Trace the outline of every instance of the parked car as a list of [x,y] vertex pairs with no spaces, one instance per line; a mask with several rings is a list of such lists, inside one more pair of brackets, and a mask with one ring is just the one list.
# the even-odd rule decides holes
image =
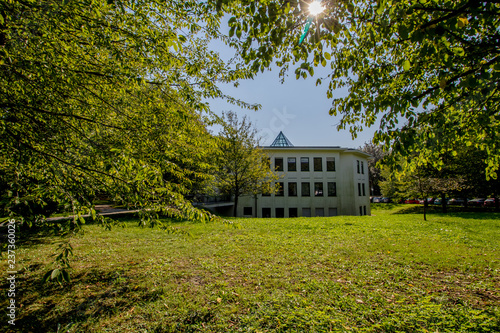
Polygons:
[[448,204],[451,205],[459,205],[463,206],[465,204],[465,200],[461,198],[453,198],[449,200]]
[[[441,205],[442,203],[442,202],[441,198],[436,198],[433,203],[435,205]],[[445,198],[446,203],[450,202],[449,201],[449,198]]]
[[382,197],[380,202],[385,203],[391,203],[392,201],[392,199],[388,197]]
[[375,203],[380,203],[382,198],[380,197],[374,197],[372,202]]
[[474,198],[476,199],[469,200],[468,203],[469,206],[483,206],[486,199],[484,198]]
[[489,207],[495,206],[495,198],[489,198],[485,200],[483,204],[485,206],[491,206]]
[[[435,199],[433,198],[427,198],[427,203],[429,204],[433,204]],[[425,203],[425,199],[420,199],[419,202],[420,204],[424,204]]]
[[419,204],[419,200],[414,198],[408,198],[403,202],[406,204]]

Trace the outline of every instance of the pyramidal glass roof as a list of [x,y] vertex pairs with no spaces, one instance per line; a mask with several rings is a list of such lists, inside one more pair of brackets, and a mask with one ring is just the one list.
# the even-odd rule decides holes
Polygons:
[[293,145],[286,137],[282,132],[281,130],[280,132],[271,145],[271,147],[293,147]]

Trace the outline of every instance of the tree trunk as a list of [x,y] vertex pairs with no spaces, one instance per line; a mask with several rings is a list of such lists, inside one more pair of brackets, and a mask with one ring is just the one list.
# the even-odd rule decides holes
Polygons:
[[235,194],[234,204],[234,208],[233,215],[235,218],[237,215],[237,211],[238,199],[239,195],[237,194]]
[[441,193],[441,201],[442,209],[443,213],[447,213],[447,204],[445,198],[445,193]]
[[424,200],[423,215],[424,213],[424,221],[427,221],[426,217],[426,213],[428,205],[428,201],[426,197]]

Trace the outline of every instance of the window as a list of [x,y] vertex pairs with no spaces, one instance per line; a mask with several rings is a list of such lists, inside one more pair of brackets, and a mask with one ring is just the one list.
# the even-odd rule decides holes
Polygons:
[[328,195],[329,197],[333,197],[336,196],[336,182],[328,182],[327,185]]
[[271,208],[262,208],[262,217],[265,218],[270,218],[271,216]]
[[364,174],[364,163],[365,162],[361,161],[361,173]]
[[327,157],[326,159],[326,163],[327,171],[335,171],[335,158],[333,157]]
[[295,217],[299,216],[298,215],[298,209],[296,208],[289,208],[289,216],[290,218]]
[[285,217],[284,212],[284,208],[276,208],[275,210],[276,214],[276,218],[283,218]]
[[314,171],[322,171],[322,158],[320,157],[315,157],[313,160],[314,167]]
[[364,215],[367,215],[367,210],[366,206],[363,206]]
[[357,160],[357,173],[360,174],[360,162],[361,161]]
[[363,196],[366,196],[365,188],[365,184],[363,182],[362,185],[362,192]]
[[252,214],[252,207],[244,207],[243,211],[243,215],[247,216],[251,216]]
[[314,184],[314,192],[315,196],[323,196],[323,183],[321,182],[317,182],[315,183]]
[[358,196],[361,196],[361,183],[358,183]]
[[310,183],[308,182],[302,182],[301,185],[301,196],[310,196]]
[[307,217],[311,217],[311,209],[309,208],[302,208],[302,216]]
[[283,182],[279,182],[278,184],[279,188],[277,192],[276,191],[276,196],[284,196],[284,184]]
[[297,183],[295,182],[292,182],[288,183],[288,196],[297,196]]
[[323,217],[324,215],[324,208],[315,208],[315,216]]
[[283,158],[275,158],[275,170],[278,171],[284,171],[283,166]]
[[296,158],[294,157],[289,157],[288,159],[288,163],[287,170],[290,171],[296,171]]
[[338,215],[337,210],[337,208],[329,208],[329,216],[336,216]]
[[309,158],[307,157],[301,157],[301,171],[309,171]]
[[362,206],[359,206],[360,217],[361,215],[362,217],[363,213]]

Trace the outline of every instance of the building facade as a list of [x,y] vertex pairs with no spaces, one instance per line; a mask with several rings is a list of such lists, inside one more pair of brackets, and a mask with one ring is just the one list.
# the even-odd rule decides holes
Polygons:
[[367,162],[370,155],[358,150],[338,147],[324,147],[294,146],[281,132],[271,146],[261,148],[269,155],[271,167],[280,175],[279,183],[280,189],[277,193],[269,195],[241,196],[237,216],[243,217],[281,217],[355,215],[370,215],[370,197],[368,166]]

